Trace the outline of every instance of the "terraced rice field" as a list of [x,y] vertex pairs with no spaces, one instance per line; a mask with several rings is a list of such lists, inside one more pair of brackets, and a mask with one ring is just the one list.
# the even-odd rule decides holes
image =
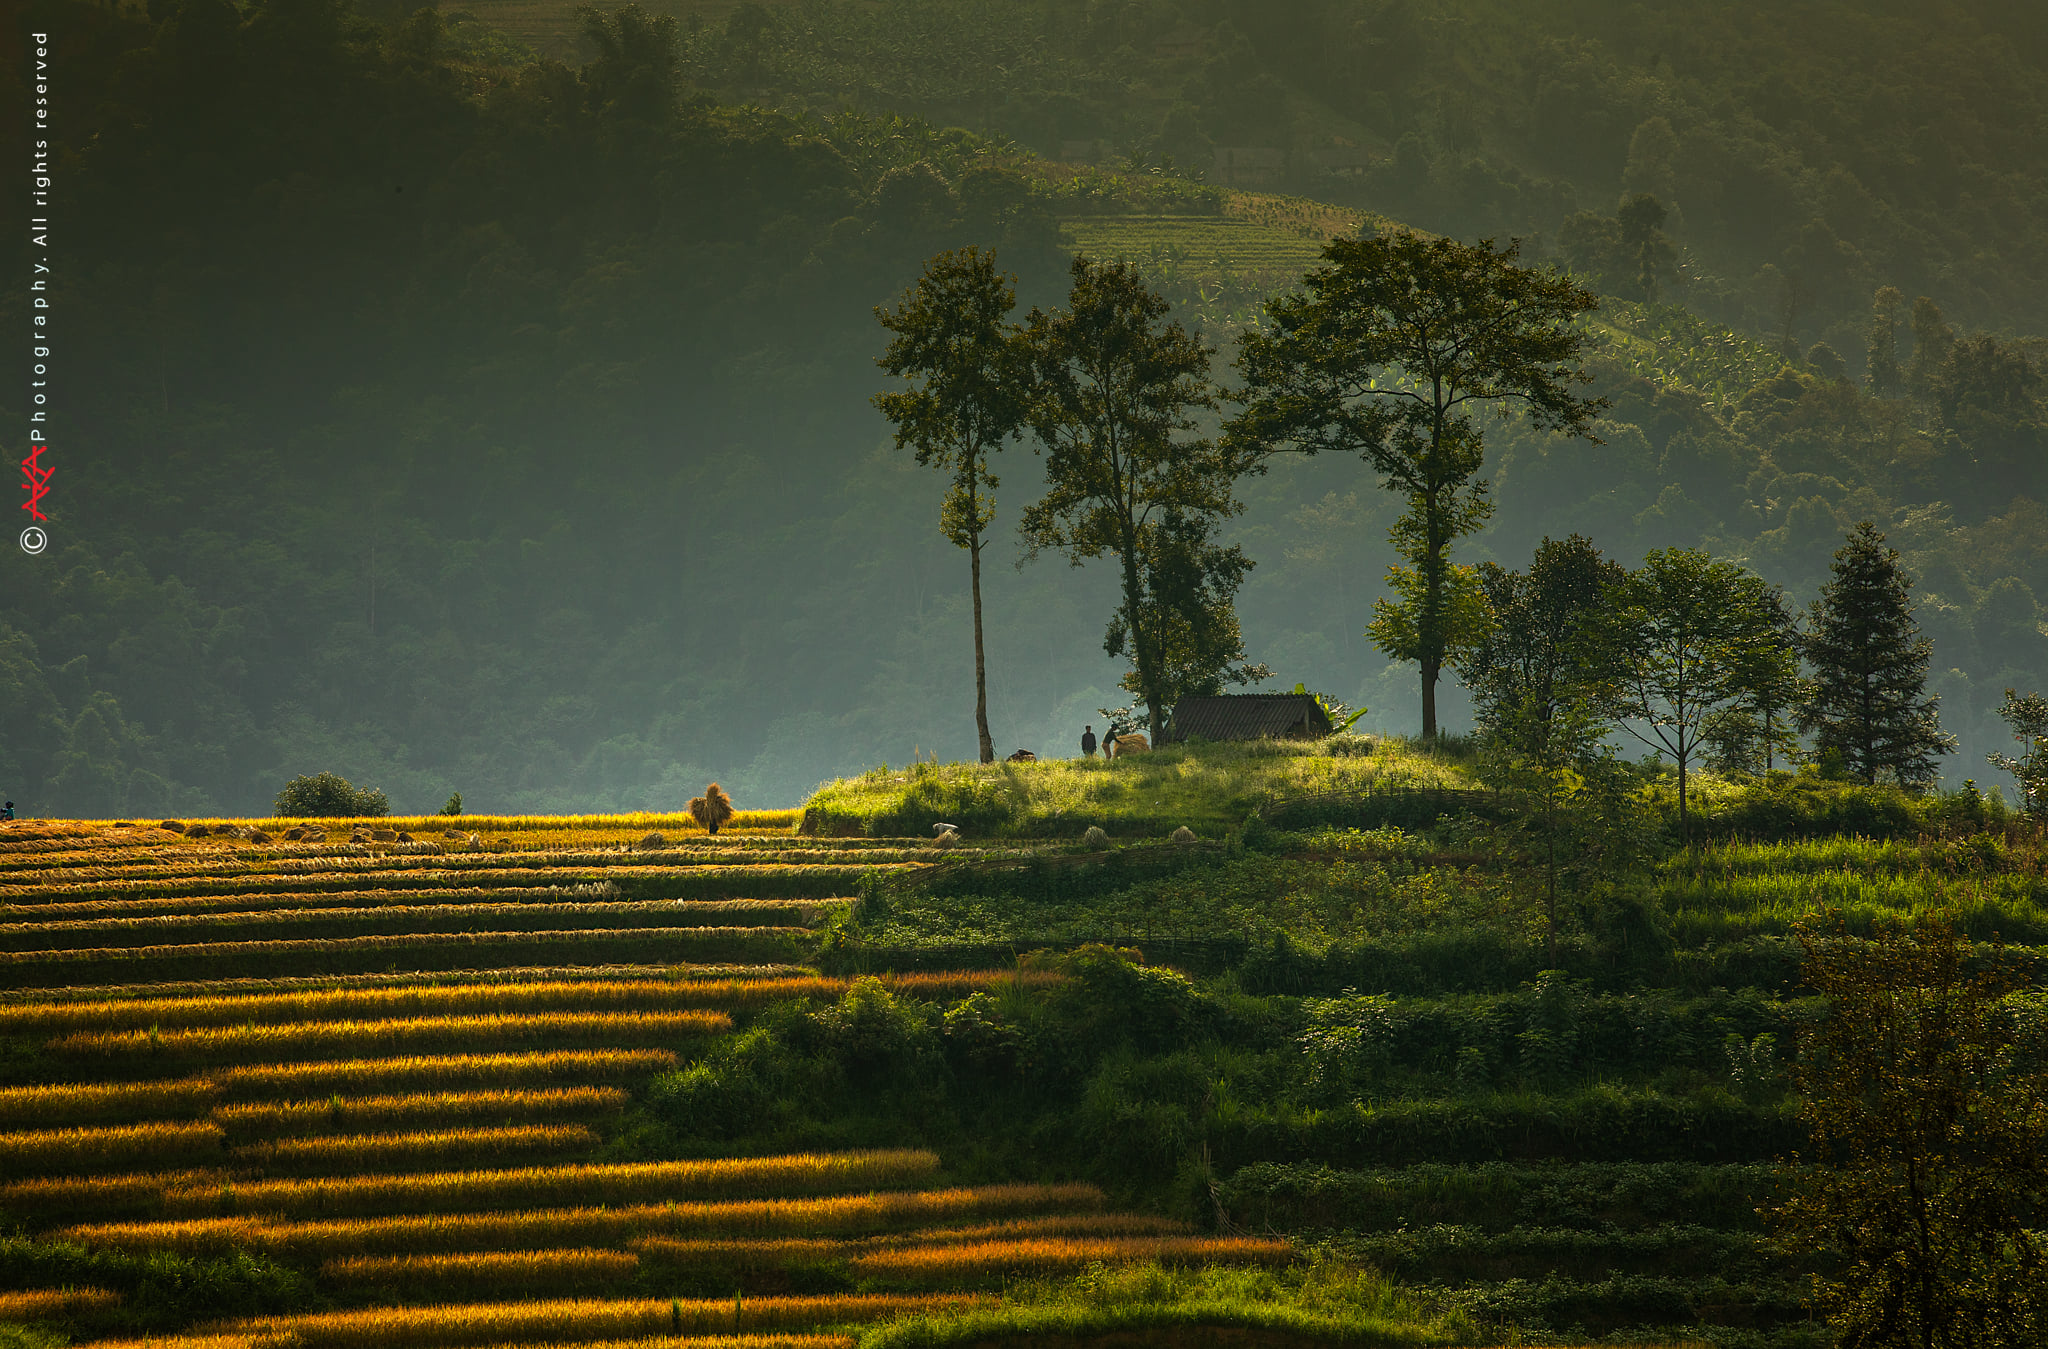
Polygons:
[[[818,927],[849,899],[864,869],[919,867],[929,852],[911,845],[759,835],[641,844],[670,820],[565,827],[504,820],[446,836],[359,841],[337,828],[286,840],[273,822],[182,832],[150,824],[25,826],[0,838],[0,1218],[40,1248],[83,1251],[88,1262],[266,1258],[306,1281],[318,1310],[237,1315],[123,1340],[117,1292],[47,1286],[0,1292],[0,1320],[64,1319],[100,1349],[144,1343],[181,1349],[296,1349],[565,1343],[835,1349],[865,1322],[994,1302],[1008,1278],[1131,1261],[1282,1264],[1290,1248],[1276,1239],[1199,1237],[1165,1220],[1107,1212],[1100,1191],[1078,1184],[955,1185],[924,1150],[618,1161],[617,1133],[644,1084],[775,999],[834,999],[847,983],[803,967]],[[1011,976],[945,972],[892,976],[899,994],[956,998]],[[860,1292],[805,1294],[802,1270],[834,1268]],[[691,1296],[707,1287],[740,1289],[738,1297]]]

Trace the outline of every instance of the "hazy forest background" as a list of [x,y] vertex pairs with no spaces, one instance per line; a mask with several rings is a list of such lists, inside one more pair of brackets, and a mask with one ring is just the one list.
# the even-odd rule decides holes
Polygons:
[[[819,780],[923,749],[973,757],[966,559],[937,530],[943,478],[912,466],[869,404],[884,336],[874,317],[941,247],[993,245],[1028,305],[1057,303],[1075,246],[1123,249],[1226,351],[1260,295],[1297,277],[1327,230],[1370,217],[1463,237],[1521,235],[1531,258],[1572,266],[1607,297],[1595,389],[1613,400],[1600,447],[1493,430],[1494,521],[1459,557],[1521,566],[1540,537],[1580,532],[1631,566],[1653,547],[1705,546],[1810,599],[1846,527],[1874,519],[1914,573],[1957,783],[2007,742],[1992,709],[2048,671],[2048,468],[2041,315],[2048,312],[2048,10],[2030,0],[1637,3],[1620,0],[805,0],[763,7],[667,3],[585,24],[567,0],[483,0],[425,15],[378,0],[153,0],[142,6],[30,0],[24,27],[54,35],[62,98],[51,552],[9,556],[0,602],[0,786],[32,815],[260,812],[290,776],[328,770],[385,790],[398,811],[433,810],[452,790],[483,811],[669,809],[716,777],[743,807],[795,803]],[[1389,665],[1365,640],[1397,505],[1358,462],[1286,460],[1249,482],[1235,537],[1258,564],[1237,601],[1251,658],[1370,711],[1362,730],[1419,725],[1413,667]],[[1014,571],[1009,530],[1036,490],[1034,458],[1008,449],[986,605],[996,746],[1065,754],[1122,673],[1100,650],[1112,578],[1046,561]],[[1896,375],[1870,368],[1874,294],[1896,287]],[[7,453],[26,455],[24,380],[0,388]],[[7,161],[22,164],[21,70],[5,70]],[[25,292],[0,295],[0,328],[24,333]],[[1225,237],[1264,241],[1261,267],[1210,246]],[[1667,214],[1616,214],[1646,192]],[[1468,721],[1447,680],[1447,726]]]

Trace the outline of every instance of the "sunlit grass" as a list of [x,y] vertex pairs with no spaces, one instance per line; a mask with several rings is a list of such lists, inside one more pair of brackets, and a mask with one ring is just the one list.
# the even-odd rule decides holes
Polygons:
[[1183,824],[1214,837],[1239,825],[1255,809],[1298,797],[1402,789],[1465,789],[1476,785],[1464,755],[1434,752],[1395,738],[1375,742],[1345,736],[1325,741],[1173,745],[1112,760],[1065,758],[1022,764],[919,764],[897,769],[886,765],[823,785],[808,804],[809,828],[828,830],[869,821],[892,821],[916,814],[922,802],[942,811],[952,805],[1002,819],[998,833],[1075,833],[1095,822],[1113,833],[1161,833]]

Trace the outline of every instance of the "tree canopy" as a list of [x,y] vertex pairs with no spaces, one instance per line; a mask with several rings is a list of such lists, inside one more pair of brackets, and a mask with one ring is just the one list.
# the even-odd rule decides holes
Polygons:
[[1501,247],[1395,232],[1376,237],[1336,238],[1323,250],[1324,263],[1304,277],[1304,293],[1279,296],[1267,305],[1272,330],[1246,334],[1236,363],[1245,384],[1226,439],[1246,456],[1285,448],[1358,454],[1408,506],[1393,538],[1412,569],[1412,580],[1392,577],[1401,594],[1374,633],[1383,650],[1421,665],[1423,735],[1436,734],[1436,686],[1442,668],[1478,637],[1448,553],[1453,540],[1477,528],[1491,512],[1486,483],[1477,477],[1486,449],[1474,412],[1523,413],[1534,429],[1588,436],[1602,401],[1578,396],[1572,386],[1590,380],[1580,360],[1586,337],[1575,320],[1598,303],[1591,293],[1548,271],[1518,266],[1519,243]]
[[1242,464],[1214,441],[1194,435],[1196,412],[1214,407],[1208,346],[1167,317],[1170,308],[1125,262],[1092,262],[1077,255],[1072,265],[1073,284],[1065,308],[1031,312],[1026,339],[1038,378],[1030,422],[1046,457],[1046,494],[1023,512],[1022,533],[1032,555],[1047,548],[1064,552],[1074,565],[1107,555],[1118,564],[1122,599],[1108,626],[1104,650],[1132,660],[1131,690],[1146,705],[1151,735],[1157,741],[1168,705],[1181,691],[1203,691],[1220,679],[1252,677],[1230,663],[1244,656],[1229,601],[1250,562],[1240,551],[1210,544],[1210,523],[1242,510],[1233,490]]

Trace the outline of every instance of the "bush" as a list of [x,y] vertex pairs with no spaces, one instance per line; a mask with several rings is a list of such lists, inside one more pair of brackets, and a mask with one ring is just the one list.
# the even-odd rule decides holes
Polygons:
[[452,794],[439,813],[445,816],[460,816],[462,812],[462,795],[457,792]]
[[358,789],[345,779],[332,773],[324,772],[311,777],[301,776],[292,780],[277,796],[275,814],[281,818],[379,817],[389,815],[389,805],[385,793],[374,789]]

